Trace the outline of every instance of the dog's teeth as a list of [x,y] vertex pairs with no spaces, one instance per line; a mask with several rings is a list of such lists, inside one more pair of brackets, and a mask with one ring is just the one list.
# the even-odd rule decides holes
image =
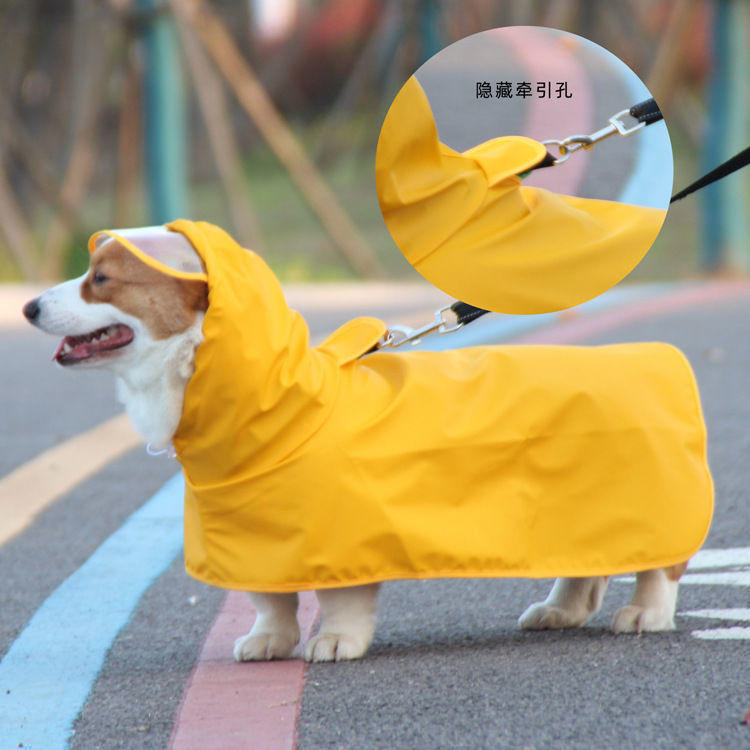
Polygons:
[[63,347],[63,353],[69,353],[72,349],[71,345],[70,344],[66,342]]

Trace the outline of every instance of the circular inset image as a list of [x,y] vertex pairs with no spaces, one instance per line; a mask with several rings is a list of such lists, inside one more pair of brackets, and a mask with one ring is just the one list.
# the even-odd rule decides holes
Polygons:
[[478,307],[503,313],[536,314],[568,308],[596,297],[624,278],[650,249],[664,222],[672,188],[673,164],[669,136],[658,107],[641,81],[623,62],[598,45],[571,33],[540,27],[508,27],[482,32],[454,43],[427,61],[405,84],[392,103],[381,129],[376,156],[376,187],[383,216],[397,246],[417,271],[447,294]]

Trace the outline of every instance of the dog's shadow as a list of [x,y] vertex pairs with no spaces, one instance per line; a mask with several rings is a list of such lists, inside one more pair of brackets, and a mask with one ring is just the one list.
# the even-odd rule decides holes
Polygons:
[[449,652],[456,654],[465,653],[490,655],[507,653],[509,649],[521,648],[533,651],[555,648],[558,653],[581,649],[589,650],[591,646],[614,638],[612,630],[604,626],[593,625],[573,629],[534,631],[520,631],[514,620],[507,623],[499,622],[495,628],[474,629],[471,633],[464,628],[437,633],[407,633],[400,629],[391,633],[386,629],[375,638],[366,658],[376,659],[380,658],[423,657],[443,655]]

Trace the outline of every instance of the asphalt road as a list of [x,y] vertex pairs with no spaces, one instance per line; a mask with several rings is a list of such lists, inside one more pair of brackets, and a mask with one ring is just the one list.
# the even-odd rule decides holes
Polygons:
[[[298,746],[301,750],[323,748],[737,748],[750,747],[750,728],[739,724],[750,703],[750,637],[700,638],[696,633],[743,626],[740,614],[718,618],[679,615],[677,633],[614,637],[607,628],[612,612],[626,600],[631,583],[611,582],[603,611],[585,628],[570,632],[519,632],[515,620],[528,604],[546,595],[548,581],[466,581],[388,583],[382,591],[380,621],[372,650],[361,662],[308,668],[300,713]],[[189,579],[179,558],[148,589],[110,650],[75,725],[72,748],[166,748],[183,691],[203,640],[222,599],[222,592]],[[585,343],[657,339],[675,343],[687,353],[699,379],[710,436],[710,457],[717,488],[717,512],[706,547],[714,549],[749,548],[750,522],[747,506],[750,347],[745,334],[750,307],[750,294],[705,307],[668,313],[610,330]],[[0,649],[2,656],[53,590],[80,567],[105,539],[175,472],[176,466],[164,457],[152,458],[137,448],[50,506],[24,533],[0,547]],[[0,330],[0,355],[3,361],[3,472],[116,412],[111,379],[104,373],[70,374],[48,363],[53,342],[29,327]],[[744,574],[743,585],[682,585],[678,613],[749,608],[750,565],[723,568]],[[311,327],[317,335],[353,314],[348,302],[323,308],[308,299]],[[370,309],[398,321],[423,317],[398,294],[396,304],[369,299]],[[95,640],[96,618],[92,611],[91,627],[80,638]],[[15,738],[0,738],[0,747],[19,747]],[[429,292],[418,304],[428,310]]]

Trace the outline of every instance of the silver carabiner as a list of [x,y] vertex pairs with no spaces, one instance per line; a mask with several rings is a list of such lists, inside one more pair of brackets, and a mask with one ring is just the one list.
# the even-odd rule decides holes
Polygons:
[[572,154],[581,149],[590,150],[599,142],[616,134],[626,137],[642,129],[646,125],[645,121],[636,123],[633,127],[627,127],[623,120],[624,116],[630,116],[630,109],[624,109],[609,118],[609,125],[590,135],[573,135],[561,140],[553,139],[542,141],[542,145],[553,145],[558,147],[559,156],[554,160],[553,165],[564,163]]
[[451,309],[451,305],[447,305],[435,311],[433,321],[417,329],[398,324],[390,326],[384,335],[376,345],[377,350],[385,347],[396,348],[410,342],[414,346],[420,344],[423,337],[436,331],[441,334],[453,333],[463,327],[464,323],[457,322],[453,325],[449,325],[444,316],[445,312]]

